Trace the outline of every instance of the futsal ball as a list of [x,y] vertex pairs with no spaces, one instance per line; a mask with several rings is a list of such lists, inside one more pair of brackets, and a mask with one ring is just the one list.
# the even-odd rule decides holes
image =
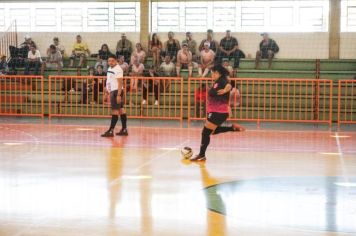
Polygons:
[[193,156],[193,152],[192,148],[188,147],[185,147],[181,149],[181,154],[184,159],[188,159],[192,157]]

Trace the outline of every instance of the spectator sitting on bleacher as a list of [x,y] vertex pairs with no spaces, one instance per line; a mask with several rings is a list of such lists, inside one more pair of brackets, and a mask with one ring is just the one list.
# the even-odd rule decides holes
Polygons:
[[217,41],[213,39],[213,30],[209,29],[207,31],[207,38],[201,41],[201,43],[199,47],[199,49],[200,53],[203,49],[204,51],[204,44],[205,42],[209,42],[210,46],[210,49],[214,51],[215,55],[216,54],[218,46],[218,42]]
[[[155,100],[154,105],[159,105],[158,96],[159,98],[159,80],[157,79],[150,80],[146,81],[143,81],[143,85],[142,83],[143,89],[143,94],[142,105],[146,105],[147,104],[148,96],[148,91],[153,92]],[[153,77],[151,78],[159,77],[158,73],[156,71],[154,66],[151,66],[148,71],[144,74],[146,78],[147,77]]]
[[37,48],[33,45],[30,46],[30,51],[28,52],[28,56],[25,62],[25,75],[29,75],[30,69],[30,68],[34,68],[34,74],[37,75],[39,74],[39,70],[41,67],[42,63],[42,59],[40,53],[40,51],[36,49]]
[[200,56],[200,63],[198,71],[199,71],[199,76],[202,77],[206,77],[208,74],[210,70],[214,65],[214,61],[215,55],[214,51],[210,49],[210,44],[209,42],[205,42],[204,45],[204,49],[201,51]]
[[234,59],[234,69],[238,69],[239,68],[240,54],[239,48],[238,41],[235,37],[232,37],[231,32],[230,30],[226,30],[226,35],[220,42],[219,48],[216,59],[216,62],[220,64],[222,63],[223,58],[228,58],[229,60]]
[[20,46],[20,48],[27,48],[29,51],[30,46],[32,45],[36,47],[37,48],[36,44],[35,43],[32,39],[30,35],[25,35],[24,40],[25,40]]
[[[105,83],[106,84],[105,79],[94,79],[93,83],[94,83],[93,87],[93,91],[94,103],[98,103],[99,101],[99,96],[100,92],[104,92]],[[103,70],[103,66],[102,65],[98,65],[96,68],[95,74],[93,75],[97,76],[101,76],[106,77],[107,73]],[[106,100],[104,95],[104,101]]]
[[256,55],[255,68],[258,69],[259,67],[260,59],[268,59],[268,68],[271,69],[273,59],[275,54],[279,52],[279,47],[276,42],[272,39],[270,39],[268,33],[262,33],[261,36],[263,36],[263,40],[260,42],[259,47],[259,51],[257,51]]
[[171,77],[175,75],[176,70],[175,65],[171,60],[171,59],[169,55],[166,55],[164,61],[160,66],[160,68],[159,70],[161,74],[161,76],[167,77]]
[[0,75],[6,75],[9,71],[8,65],[6,59],[6,55],[2,54],[1,56],[0,54]]
[[[59,43],[59,39],[58,37],[54,37],[53,40],[53,44],[56,48],[58,52],[59,51],[61,54],[63,58],[64,56],[65,50],[64,46],[60,45]],[[47,51],[47,55],[49,54],[50,48],[48,48]]]
[[131,41],[128,40],[125,33],[122,33],[121,38],[122,39],[118,41],[116,48],[116,53],[117,59],[120,55],[124,56],[125,62],[128,63],[130,62],[132,50],[132,45]]
[[97,59],[97,63],[96,61],[95,68],[96,68],[100,65],[102,65],[104,71],[106,72],[108,68],[108,64],[107,61],[109,56],[112,55],[112,54],[109,49],[107,44],[103,44],[98,52]]
[[153,60],[153,65],[157,68],[159,67],[160,63],[160,55],[162,48],[162,43],[159,39],[157,34],[155,32],[153,35],[152,33],[152,38],[150,42],[150,51],[152,52]]
[[187,42],[182,45],[182,49],[178,51],[177,58],[176,69],[176,73],[179,78],[180,74],[180,70],[183,69],[188,69],[188,74],[190,78],[192,75],[193,66],[192,63],[192,53],[189,51]]
[[125,62],[125,59],[123,55],[120,55],[117,60],[118,60],[118,64],[121,68],[123,71],[124,75],[128,75],[129,70],[129,66],[128,63]]
[[[83,104],[87,104],[88,102],[88,92],[91,91],[92,87],[93,83],[94,85],[94,81],[92,81],[92,79],[84,79],[82,85],[82,100],[81,100]],[[88,70],[88,76],[95,76],[95,68],[93,67],[89,67]]]
[[175,62],[176,60],[177,54],[180,49],[180,44],[178,40],[176,39],[174,39],[174,33],[170,31],[169,33],[168,31],[168,39],[164,44],[164,49],[165,55],[169,55],[170,56],[172,61]]
[[77,67],[83,67],[84,63],[86,62],[87,54],[90,55],[90,51],[86,43],[82,42],[82,37],[79,35],[77,35],[76,38],[76,43],[73,45],[72,54],[70,58],[70,63],[69,67],[72,67],[72,69],[74,65],[74,61],[76,58],[80,58],[79,63]]
[[130,62],[131,66],[132,65],[135,58],[139,58],[137,59],[141,62],[140,63],[144,64],[145,63],[146,53],[143,49],[141,43],[136,43],[136,49],[132,54]]
[[[131,71],[130,76],[133,77],[142,77],[144,74],[144,64],[142,64],[139,60],[139,58],[135,57],[133,61],[133,63],[131,67]],[[138,79],[132,78],[131,77],[130,84],[130,91],[135,92],[133,91],[137,91],[138,81]]]
[[[51,69],[57,69],[57,73],[60,74],[63,67],[63,59],[62,54],[58,50],[55,45],[50,45],[50,47],[47,56],[46,62],[44,62],[42,68]],[[43,70],[42,73],[43,75]]]
[[229,72],[229,77],[232,78],[234,77],[234,70],[232,66],[231,67],[230,62],[226,57],[224,60],[223,58],[223,62],[222,64],[225,69]]
[[195,62],[197,62],[197,44],[195,40],[193,39],[192,38],[192,34],[191,32],[187,32],[186,35],[186,39],[182,41],[182,45],[186,43],[188,46],[189,50],[192,54],[192,60]]

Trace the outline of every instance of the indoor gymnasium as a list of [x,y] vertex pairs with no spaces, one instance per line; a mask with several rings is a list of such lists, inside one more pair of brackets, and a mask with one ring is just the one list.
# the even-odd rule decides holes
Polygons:
[[356,236],[356,0],[233,0],[229,1],[129,0],[91,0],[61,1],[1,0],[0,8],[0,236],[309,236]]

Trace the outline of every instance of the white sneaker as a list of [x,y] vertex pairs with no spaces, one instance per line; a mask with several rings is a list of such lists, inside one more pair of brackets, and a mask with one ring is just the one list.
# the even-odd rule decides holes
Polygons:
[[156,99],[154,105],[157,105],[155,106],[159,105],[158,99],[157,101]]
[[146,105],[147,101],[145,100],[143,100],[142,103],[142,105]]

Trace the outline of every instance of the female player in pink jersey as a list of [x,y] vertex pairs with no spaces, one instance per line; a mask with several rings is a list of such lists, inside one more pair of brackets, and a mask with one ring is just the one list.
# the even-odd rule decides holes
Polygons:
[[229,101],[231,86],[228,79],[229,73],[222,65],[216,65],[211,69],[212,73],[212,78],[214,79],[214,83],[213,87],[209,89],[208,93],[207,112],[208,114],[206,122],[202,132],[202,138],[201,142],[200,151],[198,155],[189,159],[192,161],[205,161],[206,159],[205,153],[208,146],[210,142],[210,135],[215,134],[223,133],[231,131],[234,132],[240,131],[244,131],[246,129],[244,127],[237,124],[233,124],[230,126],[221,126],[227,119],[229,115]]

